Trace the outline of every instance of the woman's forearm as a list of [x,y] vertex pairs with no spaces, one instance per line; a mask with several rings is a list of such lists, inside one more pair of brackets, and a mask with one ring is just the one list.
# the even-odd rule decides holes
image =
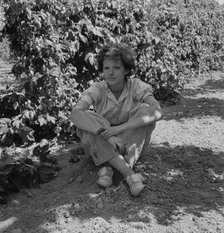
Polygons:
[[91,117],[92,116],[89,116],[88,112],[78,109],[73,109],[72,113],[71,111],[70,119],[76,127],[82,130],[84,130],[94,134],[97,134],[97,132],[101,126],[94,121]]
[[138,117],[134,119],[132,119],[126,122],[121,125],[122,131],[126,131],[127,130],[136,128],[151,124],[155,123],[155,122],[160,120],[162,117],[162,113],[160,109],[155,109],[149,112],[149,113],[142,116]]

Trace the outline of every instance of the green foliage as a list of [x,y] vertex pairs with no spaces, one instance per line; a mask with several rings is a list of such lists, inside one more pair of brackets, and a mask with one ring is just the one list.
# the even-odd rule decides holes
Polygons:
[[128,43],[137,53],[137,63],[136,76],[151,84],[157,99],[167,103],[177,103],[184,82],[198,73],[212,69],[220,69],[223,61],[223,12],[214,1],[197,0],[190,3],[175,0],[151,1],[147,4],[142,0],[127,1],[115,0],[81,0],[77,1],[65,0],[4,0],[6,23],[5,31],[11,35],[12,49],[19,58],[12,70],[18,80],[18,85],[13,90],[9,89],[7,93],[0,99],[0,116],[1,120],[0,137],[2,145],[9,146],[13,144],[31,143],[46,138],[61,137],[68,138],[76,132],[68,118],[72,105],[76,103],[82,92],[89,86],[91,82],[99,77],[96,58],[100,48],[108,41],[114,41]]
[[13,148],[4,149],[0,149],[0,204],[5,204],[8,200],[11,193],[20,191],[21,188],[30,188],[38,184],[47,182],[57,176],[57,173],[60,169],[56,159],[50,156],[49,143],[42,141],[42,142],[34,146],[33,149],[19,148],[11,149]]
[[141,66],[140,72],[143,74],[143,80],[151,83],[155,88],[155,95],[160,99],[171,102],[176,101],[179,94],[180,87],[182,87],[185,81],[205,71],[216,69],[223,70],[223,36],[224,31],[223,22],[224,22],[223,15],[224,11],[221,12],[216,1],[210,1],[198,0],[185,4],[186,1],[173,1],[166,0],[162,1],[152,1],[148,7],[148,18],[150,26],[150,32],[154,38],[149,42],[150,46],[144,48],[141,54],[139,62]]

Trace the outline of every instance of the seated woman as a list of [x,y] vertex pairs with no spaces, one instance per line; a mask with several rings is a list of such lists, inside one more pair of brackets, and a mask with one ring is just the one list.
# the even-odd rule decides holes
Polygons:
[[[71,114],[70,119],[78,129],[78,134],[85,152],[91,155],[96,165],[103,165],[98,172],[98,184],[107,187],[112,185],[113,168],[120,172],[124,177],[130,187],[130,191],[133,196],[139,195],[144,188],[141,174],[134,174],[133,167],[139,158],[144,148],[148,146],[152,132],[155,127],[155,122],[162,118],[162,114],[160,105],[153,96],[151,86],[139,79],[129,77],[130,71],[135,68],[135,53],[128,47],[121,44],[108,44],[103,47],[98,57],[98,62],[99,70],[103,73],[104,81],[96,82],[86,90],[83,93],[81,98],[74,107]],[[93,106],[95,111],[89,111],[90,106]]]

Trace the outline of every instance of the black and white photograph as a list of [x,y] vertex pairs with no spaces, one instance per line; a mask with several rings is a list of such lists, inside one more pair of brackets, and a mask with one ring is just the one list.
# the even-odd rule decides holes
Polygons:
[[224,0],[0,0],[0,233],[224,233]]

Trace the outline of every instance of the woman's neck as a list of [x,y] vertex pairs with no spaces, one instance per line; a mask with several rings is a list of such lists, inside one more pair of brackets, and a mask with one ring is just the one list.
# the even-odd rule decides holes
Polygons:
[[124,84],[121,86],[110,86],[108,85],[110,90],[111,90],[112,93],[117,93],[122,92],[124,85]]
[[125,85],[125,81],[124,80],[123,84],[113,85],[109,85],[108,83],[108,86],[112,93],[117,93],[122,92],[123,89]]
[[108,86],[110,90],[114,95],[116,98],[117,100],[119,98],[122,92],[125,85],[125,81],[121,87],[121,85],[117,86],[112,86],[108,85]]

